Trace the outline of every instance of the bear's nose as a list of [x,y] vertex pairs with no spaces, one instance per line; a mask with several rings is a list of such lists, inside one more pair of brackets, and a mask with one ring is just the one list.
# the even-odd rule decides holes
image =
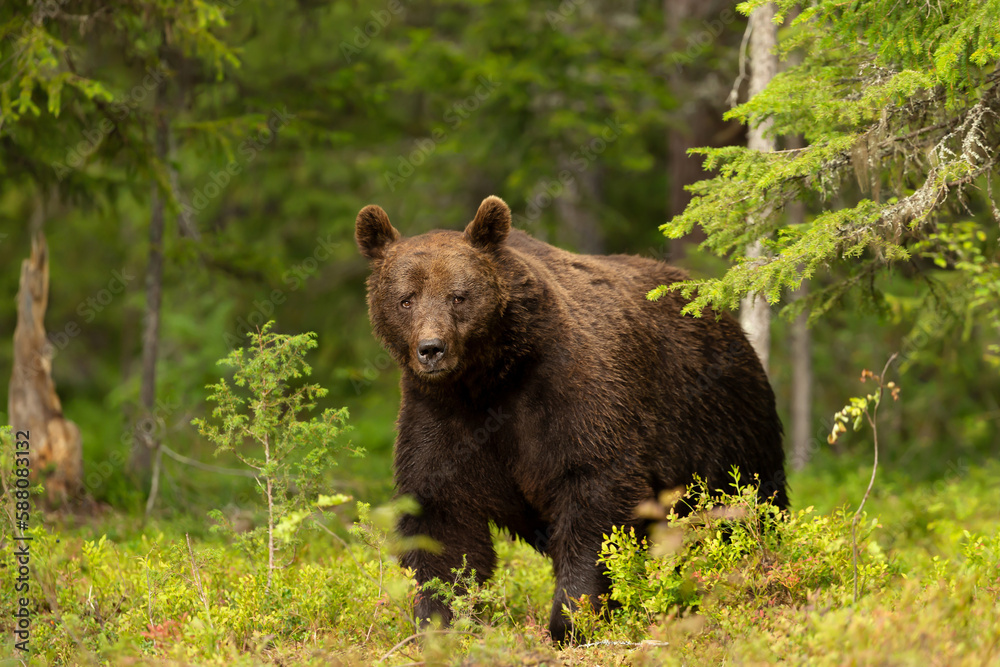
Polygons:
[[438,338],[433,339],[424,339],[419,342],[417,348],[418,358],[421,363],[425,365],[432,365],[443,357],[446,347],[445,342]]

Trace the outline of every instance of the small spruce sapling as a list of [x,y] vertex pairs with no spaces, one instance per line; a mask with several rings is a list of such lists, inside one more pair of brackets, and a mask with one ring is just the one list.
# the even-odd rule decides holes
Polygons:
[[[327,390],[316,384],[300,384],[293,382],[312,373],[305,359],[306,353],[317,345],[316,334],[284,335],[271,332],[273,321],[262,328],[248,334],[249,344],[232,352],[218,363],[235,369],[231,385],[224,379],[207,387],[213,391],[208,399],[218,404],[212,412],[213,421],[198,419],[192,421],[201,434],[217,445],[215,453],[230,452],[255,472],[258,485],[267,506],[268,591],[277,566],[278,542],[293,543],[300,523],[313,513],[313,507],[342,503],[348,499],[344,496],[319,496],[316,502],[309,501],[318,495],[326,471],[337,464],[336,455],[346,451],[359,456],[364,451],[336,441],[346,429],[347,408],[325,410],[317,417],[305,418],[316,406],[316,401],[327,394]],[[224,524],[221,513],[214,510],[212,517]]]

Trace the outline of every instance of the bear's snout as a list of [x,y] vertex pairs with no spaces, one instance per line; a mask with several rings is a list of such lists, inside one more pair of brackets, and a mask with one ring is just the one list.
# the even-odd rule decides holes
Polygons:
[[439,338],[424,339],[419,342],[417,346],[417,355],[419,363],[427,370],[433,370],[436,365],[444,356],[447,346],[445,342]]

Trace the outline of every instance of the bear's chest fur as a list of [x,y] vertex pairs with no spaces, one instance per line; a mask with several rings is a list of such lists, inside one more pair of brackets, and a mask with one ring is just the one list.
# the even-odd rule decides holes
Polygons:
[[433,388],[410,386],[404,378],[404,395],[398,426],[400,430],[396,454],[396,478],[399,491],[414,495],[422,502],[448,502],[457,497],[474,504],[499,526],[512,527],[518,525],[518,515],[527,511],[549,522],[566,500],[567,489],[580,496],[577,502],[588,503],[587,493],[579,493],[579,477],[591,477],[603,486],[634,489],[638,495],[652,495],[651,483],[634,473],[652,455],[649,436],[656,432],[655,419],[639,402],[629,401],[630,381],[596,367],[589,372],[582,371],[574,356],[563,351],[544,359],[530,358],[508,370],[502,381],[478,393],[461,387]]

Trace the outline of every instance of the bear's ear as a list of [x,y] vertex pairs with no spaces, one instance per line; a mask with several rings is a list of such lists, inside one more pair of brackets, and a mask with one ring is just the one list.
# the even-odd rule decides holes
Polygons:
[[495,196],[490,196],[483,200],[474,219],[469,223],[464,232],[467,239],[474,247],[485,249],[495,249],[501,245],[508,235],[511,225],[511,213],[509,208],[503,200]]
[[386,213],[382,208],[376,205],[368,205],[359,212],[356,221],[355,238],[361,254],[370,260],[381,260],[384,256],[386,247],[401,238],[399,232],[392,226]]

